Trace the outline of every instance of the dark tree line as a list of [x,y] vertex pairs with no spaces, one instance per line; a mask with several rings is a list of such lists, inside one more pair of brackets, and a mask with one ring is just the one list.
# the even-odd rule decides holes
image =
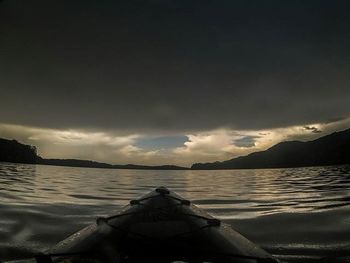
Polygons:
[[35,146],[28,145],[22,144],[15,140],[11,140],[3,139],[0,138],[0,161],[5,162],[26,163],[36,163],[38,159],[37,150]]

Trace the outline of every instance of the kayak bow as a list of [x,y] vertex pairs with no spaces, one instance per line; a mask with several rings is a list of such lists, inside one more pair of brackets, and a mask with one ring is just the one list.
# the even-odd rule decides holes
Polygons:
[[268,253],[219,220],[200,209],[189,201],[163,187],[160,187],[139,199],[133,200],[116,215],[104,218],[98,218],[95,223],[72,235],[44,253],[35,256],[35,262],[41,263],[58,262],[95,262],[118,263],[151,262],[199,262],[248,263],[257,262],[262,263],[279,262]]

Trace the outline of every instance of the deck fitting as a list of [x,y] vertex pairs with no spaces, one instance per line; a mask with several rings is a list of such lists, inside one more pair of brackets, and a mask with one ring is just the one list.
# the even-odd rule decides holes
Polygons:
[[170,194],[170,192],[167,188],[163,187],[158,187],[160,188],[156,188],[155,191],[160,194],[165,195]]

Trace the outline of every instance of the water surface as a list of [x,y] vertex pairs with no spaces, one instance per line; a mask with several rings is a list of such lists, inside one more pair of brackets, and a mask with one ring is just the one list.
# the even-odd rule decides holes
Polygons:
[[148,192],[158,186],[165,186],[178,193],[227,223],[247,237],[281,259],[291,262],[319,262],[322,257],[338,257],[350,254],[350,166],[317,167],[286,169],[236,170],[212,171],[166,171],[98,169],[0,163],[0,260],[22,258],[47,248],[74,232],[91,223],[99,216],[111,215],[119,211],[130,199],[134,199]]

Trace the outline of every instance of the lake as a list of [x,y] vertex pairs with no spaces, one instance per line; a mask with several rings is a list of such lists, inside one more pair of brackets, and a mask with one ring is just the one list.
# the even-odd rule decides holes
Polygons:
[[158,186],[165,186],[173,190],[216,217],[220,218],[242,234],[280,259],[290,262],[319,262],[322,257],[333,257],[350,256],[350,166],[310,167],[306,168],[242,170],[202,171],[119,170],[63,167],[52,166],[0,163],[0,261],[25,257],[47,248],[88,224],[93,223],[96,217],[110,215],[119,211],[130,199],[134,199],[148,192]]

